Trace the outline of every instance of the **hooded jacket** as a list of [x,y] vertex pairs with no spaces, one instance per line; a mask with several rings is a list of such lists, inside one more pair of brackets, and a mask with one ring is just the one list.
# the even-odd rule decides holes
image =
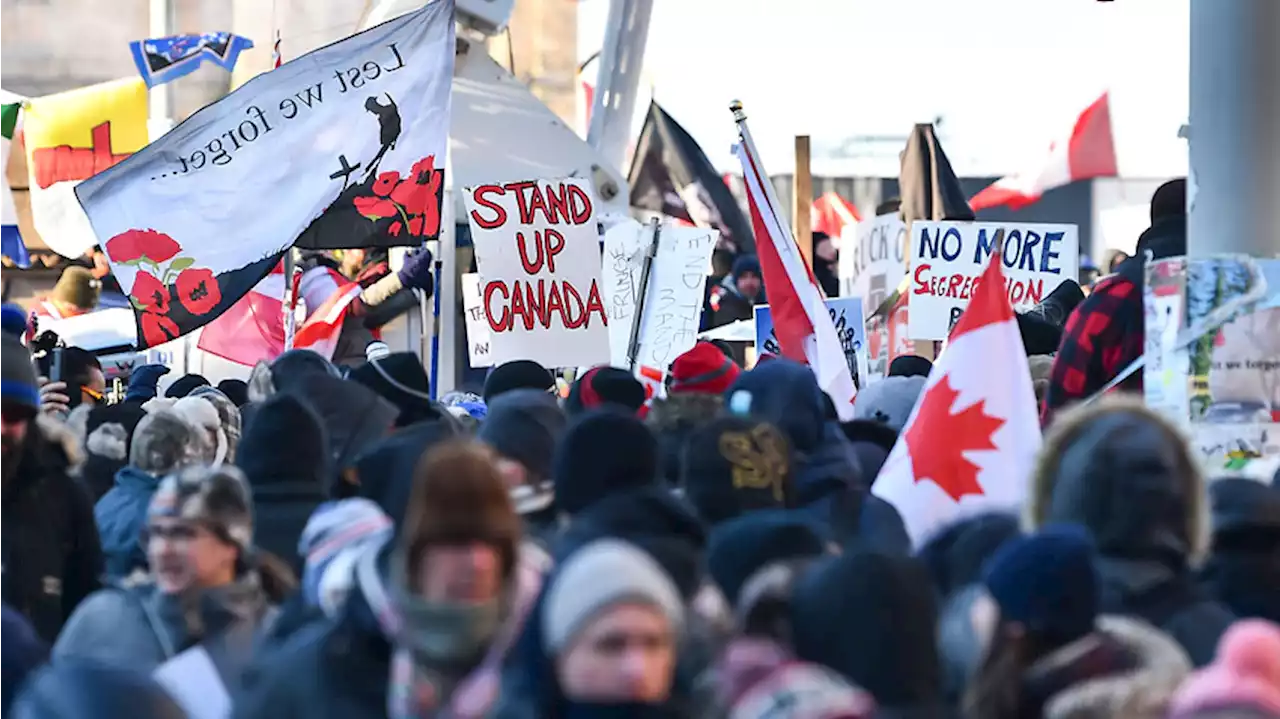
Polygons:
[[725,395],[731,411],[757,416],[772,423],[785,433],[793,446],[792,486],[797,508],[830,528],[832,538],[842,544],[855,544],[861,548],[907,553],[911,544],[901,518],[893,507],[869,492],[870,480],[863,475],[854,451],[838,423],[827,417],[825,396],[809,367],[783,359],[777,359],[743,374]]
[[1,502],[2,514],[3,590],[3,601],[28,618],[42,639],[51,642],[78,604],[99,587],[103,559],[91,501],[85,489],[67,474],[76,457],[69,432],[55,420],[42,414],[28,428],[27,438],[14,475],[7,478]]
[[1137,400],[1119,394],[1063,414],[1048,433],[1034,476],[1026,517],[1030,530],[1052,522],[1073,522],[1088,528],[1098,546],[1102,612],[1141,618],[1173,636],[1198,667],[1210,663],[1220,636],[1234,619],[1232,613],[1197,586],[1190,568],[1201,558],[1207,534],[1204,482],[1186,441],[1175,427]]
[[1084,719],[1092,717],[1123,717],[1127,719],[1159,719],[1165,716],[1166,706],[1181,682],[1189,675],[1191,668],[1189,658],[1172,639],[1144,622],[1113,616],[1102,616],[1098,622],[1098,630],[1051,653],[1034,664],[1024,674],[1022,690],[1042,693],[1036,700],[1042,707],[1042,716],[1046,719]]
[[146,524],[148,506],[162,478],[127,464],[116,473],[115,486],[100,499],[94,509],[105,558],[107,577],[117,581],[127,577],[133,570],[147,567],[147,557],[141,542],[141,536]]

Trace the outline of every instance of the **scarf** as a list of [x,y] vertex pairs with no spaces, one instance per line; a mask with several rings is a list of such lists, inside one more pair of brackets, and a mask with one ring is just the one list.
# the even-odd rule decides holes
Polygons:
[[404,556],[397,551],[391,553],[386,580],[377,565],[382,552],[372,547],[357,560],[356,577],[357,583],[383,634],[392,645],[391,669],[388,684],[388,719],[421,719],[425,717],[470,715],[463,707],[473,703],[478,681],[496,674],[497,660],[489,649],[509,612],[508,591],[488,603],[472,604],[424,601],[408,590]]

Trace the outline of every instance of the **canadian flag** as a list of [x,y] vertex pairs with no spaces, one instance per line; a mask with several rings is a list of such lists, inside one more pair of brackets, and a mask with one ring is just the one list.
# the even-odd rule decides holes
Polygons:
[[825,305],[821,291],[788,228],[781,222],[771,184],[764,171],[744,118],[738,119],[741,141],[734,150],[741,162],[758,258],[782,355],[792,360],[808,364],[816,376],[820,387],[830,396],[840,418],[847,421],[853,418],[853,401],[857,391],[832,319]]
[[1029,367],[1014,314],[1005,291],[1005,277],[995,252],[968,306],[952,331],[945,351],[934,365],[923,392],[873,486],[873,493],[896,506],[917,548],[938,529],[965,516],[995,510],[1015,510],[1025,501],[1026,489],[1041,442],[1040,427]]
[[[248,293],[202,330],[197,348],[235,363],[252,366],[260,360],[270,361],[281,354],[285,347],[284,311],[282,299],[285,295],[285,278],[282,264],[277,264],[270,274],[251,289]],[[353,301],[359,297],[361,288],[358,283],[347,280],[329,267],[316,267],[302,275],[298,292],[307,301],[308,318],[298,330],[293,343],[294,348],[311,349],[330,360],[342,328],[342,324]]]
[[1068,135],[1051,143],[1047,155],[1035,167],[1000,179],[971,198],[970,205],[974,211],[1005,205],[1015,210],[1038,200],[1045,191],[1079,180],[1100,177],[1115,177],[1118,173],[1110,115],[1108,94],[1104,92],[1077,117]]
[[840,238],[844,229],[856,225],[860,218],[853,204],[834,192],[826,192],[814,200],[811,205],[811,231],[824,233],[836,240]]

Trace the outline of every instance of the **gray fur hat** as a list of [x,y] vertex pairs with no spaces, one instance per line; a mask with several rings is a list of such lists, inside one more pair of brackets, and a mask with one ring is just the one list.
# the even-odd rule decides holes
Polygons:
[[234,462],[236,449],[242,433],[242,418],[239,408],[222,392],[213,386],[202,386],[193,390],[188,396],[198,398],[211,403],[217,412],[222,432],[225,438],[227,447],[224,461],[228,463]]
[[245,475],[236,466],[224,465],[216,468],[201,466],[186,467],[164,478],[153,496],[148,509],[148,517],[169,517],[201,523],[220,538],[246,552],[253,544],[253,517],[251,493]]
[[873,383],[860,390],[854,402],[854,419],[878,421],[900,432],[905,425],[925,385],[927,378],[922,376],[890,376]]
[[198,430],[177,413],[167,408],[158,408],[151,411],[138,423],[129,452],[129,463],[140,470],[156,476],[164,475],[200,460],[204,452],[205,443]]

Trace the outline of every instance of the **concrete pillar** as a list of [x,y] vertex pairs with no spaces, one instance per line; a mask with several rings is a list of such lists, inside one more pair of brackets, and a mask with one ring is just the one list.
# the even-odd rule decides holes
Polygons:
[[1196,186],[1189,211],[1188,252],[1192,257],[1231,251],[1261,257],[1280,256],[1280,41],[1280,0],[1190,0],[1190,182]]

